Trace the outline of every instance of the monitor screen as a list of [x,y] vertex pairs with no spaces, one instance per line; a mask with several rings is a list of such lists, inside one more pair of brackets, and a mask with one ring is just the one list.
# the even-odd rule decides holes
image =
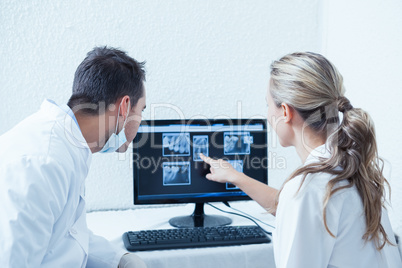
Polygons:
[[201,203],[219,201],[245,200],[250,198],[242,191],[233,184],[212,182],[205,178],[210,167],[199,158],[199,152],[212,158],[219,158],[227,160],[235,169],[249,176],[266,184],[268,183],[267,168],[268,163],[267,148],[267,135],[266,120],[260,119],[193,119],[189,120],[146,120],[141,123],[136,137],[133,142],[134,204]]

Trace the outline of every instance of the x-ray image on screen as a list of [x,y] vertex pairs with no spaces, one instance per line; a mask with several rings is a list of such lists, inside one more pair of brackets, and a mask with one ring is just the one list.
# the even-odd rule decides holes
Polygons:
[[[239,172],[243,172],[243,161],[241,160],[227,160],[233,167],[233,168]],[[229,183],[226,183],[226,189],[230,190],[239,189],[238,187],[233,184]]]
[[164,163],[163,164],[163,184],[164,186],[185,185],[189,185],[191,184],[190,167],[190,162],[166,162]]
[[[263,119],[207,119],[146,120],[142,121],[137,134],[132,144],[133,148],[132,164],[134,204],[158,204],[191,203],[201,204],[207,202],[213,202],[243,200],[250,200],[246,193],[232,184],[220,183],[207,180],[205,176],[211,172],[210,165],[202,161],[198,161],[199,151],[213,158],[227,160],[238,171],[265,184],[268,180],[268,174],[267,170],[270,163],[268,159],[267,121]],[[201,206],[197,205],[197,215]]]
[[198,136],[193,136],[193,160],[196,161],[201,161],[203,160],[199,157],[199,153],[203,153],[204,155],[209,156],[209,148],[208,135],[196,135]]
[[227,155],[241,155],[250,154],[250,146],[253,142],[253,138],[250,134],[250,132],[225,132],[224,135],[224,154]]
[[190,154],[190,134],[188,133],[164,133],[162,136],[163,152],[163,156],[189,156]]

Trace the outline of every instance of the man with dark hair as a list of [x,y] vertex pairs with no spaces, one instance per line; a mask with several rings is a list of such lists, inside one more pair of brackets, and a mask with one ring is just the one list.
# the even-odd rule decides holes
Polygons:
[[138,62],[122,51],[106,47],[97,47],[92,50],[78,67],[75,74],[72,95],[67,105],[58,105],[50,100],[45,100],[38,112],[30,116],[0,137],[0,211],[0,267],[146,267],[145,263],[135,255],[115,249],[107,240],[91,233],[87,228],[84,191],[85,179],[89,170],[92,154],[98,152],[104,153],[125,152],[136,135],[141,119],[141,114],[145,106],[146,94],[144,86],[145,77],[144,64]]

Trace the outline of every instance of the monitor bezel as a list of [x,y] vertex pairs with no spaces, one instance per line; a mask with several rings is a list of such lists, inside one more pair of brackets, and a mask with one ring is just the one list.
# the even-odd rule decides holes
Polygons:
[[[184,125],[193,124],[205,125],[222,124],[242,125],[249,124],[263,124],[263,129],[262,133],[267,144],[266,153],[266,157],[268,158],[267,119],[260,119],[256,118],[248,119],[241,118],[241,119],[236,118],[224,119],[208,119],[204,118],[202,119],[167,119],[145,120],[141,121],[141,125],[149,125],[160,126],[172,124]],[[197,197],[170,199],[154,199],[142,200],[138,199],[139,194],[138,189],[138,174],[139,170],[137,170],[136,165],[133,165],[133,183],[134,205],[142,205],[165,204],[197,203],[232,201],[252,200],[249,196],[245,195],[233,196],[219,196]],[[263,184],[268,184],[268,168],[264,168],[265,170],[262,180]],[[136,137],[133,141],[133,156],[138,152],[138,148],[135,145]],[[130,160],[134,162],[134,157]]]

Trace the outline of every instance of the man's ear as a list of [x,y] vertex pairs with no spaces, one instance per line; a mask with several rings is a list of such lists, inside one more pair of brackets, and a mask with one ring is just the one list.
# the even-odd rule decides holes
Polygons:
[[284,115],[284,121],[285,123],[289,123],[291,120],[292,119],[294,110],[287,104],[286,103],[282,103],[281,105],[282,113],[283,117]]
[[131,105],[130,98],[128,95],[125,95],[125,96],[121,98],[119,105],[121,105],[119,115],[123,116],[125,118],[129,113],[131,109]]

